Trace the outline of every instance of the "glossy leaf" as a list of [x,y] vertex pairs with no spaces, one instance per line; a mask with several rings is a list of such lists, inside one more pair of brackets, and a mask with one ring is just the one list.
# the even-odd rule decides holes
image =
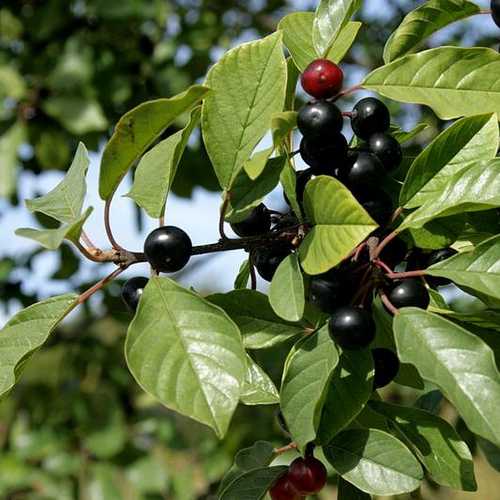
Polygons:
[[243,474],[233,481],[221,494],[218,498],[220,500],[259,500],[263,499],[269,489],[281,476],[285,474],[288,469],[286,466],[274,466],[250,470]]
[[431,220],[451,215],[467,212],[481,211],[500,206],[500,158],[487,161],[479,161],[449,177],[447,184],[443,186],[438,196],[430,198],[419,208],[410,214],[404,221],[398,230],[421,227]]
[[18,156],[18,150],[25,139],[26,135],[26,130],[23,123],[18,122],[0,136],[0,157],[2,160],[0,163],[0,196],[5,198],[10,196],[15,192],[16,186],[16,175]]
[[298,321],[303,317],[305,305],[305,297],[304,282],[297,255],[292,253],[281,262],[271,282],[269,293],[269,299],[271,306],[276,314],[287,321]]
[[424,379],[436,384],[455,407],[471,430],[496,444],[500,443],[500,431],[496,423],[500,401],[500,375],[496,366],[492,350],[479,338],[456,324],[437,315],[415,308],[405,308],[395,317],[394,324],[395,335],[400,359],[415,365]]
[[294,213],[301,222],[303,220],[302,213],[300,206],[297,199],[296,192],[296,174],[294,169],[288,160],[281,173],[280,180],[284,191],[284,195],[288,198],[290,205]]
[[16,230],[15,235],[34,240],[35,241],[48,250],[55,250],[60,247],[64,240],[67,240],[75,243],[79,240],[85,223],[92,212],[92,207],[89,207],[85,212],[72,223],[62,224],[59,228],[51,229],[43,229],[21,228]]
[[500,299],[500,236],[496,236],[485,241],[479,245],[471,252],[463,252],[432,266],[425,273],[434,276],[440,276],[448,278],[460,285],[473,289],[490,296]]
[[193,292],[189,291],[167,278],[151,278],[145,289],[136,314],[129,328],[125,345],[127,363],[131,372],[141,387],[167,407],[212,427],[219,437],[223,437],[239,400],[246,371],[246,359],[238,328],[223,311]]
[[282,412],[292,437],[301,449],[309,442],[315,439],[320,421],[321,413],[331,377],[339,360],[339,356],[335,346],[330,337],[327,325],[313,334],[299,341],[290,352],[285,363],[280,393]]
[[221,187],[227,188],[259,142],[270,127],[272,115],[283,110],[285,100],[287,67],[282,48],[282,33],[278,32],[261,40],[250,42],[239,46],[227,52],[211,69],[206,80],[207,84],[212,90],[203,104],[202,117],[202,128],[204,141]]
[[245,405],[262,405],[279,404],[279,394],[273,382],[260,366],[249,356],[247,354],[247,369],[245,379],[243,383],[240,399]]
[[156,145],[141,158],[136,170],[132,189],[128,195],[153,218],[158,218],[163,214],[168,195],[180,161],[190,136],[194,129],[199,124],[201,108],[197,107],[192,111],[189,123],[182,129]]
[[499,136],[498,119],[495,113],[462,118],[439,135],[414,161],[408,173],[400,194],[400,205],[410,209],[421,205],[431,198],[437,197],[452,176],[472,162],[491,159],[495,157],[499,146]]
[[326,458],[343,479],[348,481],[361,490],[374,495],[396,495],[410,492],[418,488],[423,477],[423,472],[417,460],[403,443],[391,435],[379,430],[372,429],[366,430],[360,429],[344,430],[334,438],[330,444],[323,448]]
[[345,350],[341,353],[339,363],[332,377],[324,405],[318,434],[321,443],[327,443],[350,423],[361,411],[373,393],[373,380],[374,374],[373,359],[370,350],[353,351]]
[[0,331],[0,395],[5,394],[14,386],[20,375],[25,363],[31,355],[45,343],[58,324],[76,305],[77,295],[70,294],[53,297],[33,305],[19,312],[8,321]]
[[[278,25],[278,29],[283,31],[283,41],[290,53],[295,64],[300,71],[304,71],[307,66],[314,60],[318,58],[312,39],[312,34],[314,19],[314,13],[310,12],[294,12],[284,17]],[[326,57],[334,62],[339,63],[344,57],[352,45],[362,25],[360,22],[348,22],[342,29],[328,53]]]
[[370,401],[370,407],[391,420],[401,434],[412,446],[418,457],[430,474],[433,480],[441,485],[464,491],[475,491],[477,487],[474,475],[474,466],[471,454],[466,444],[448,422],[433,414],[419,409],[393,405],[377,401]]
[[362,84],[363,88],[375,91],[397,101],[423,104],[431,107],[441,119],[450,119],[462,116],[469,116],[483,113],[500,112],[500,55],[494,50],[487,48],[475,48],[441,47],[406,56],[375,70],[366,77]]
[[171,98],[165,98],[145,102],[123,115],[116,126],[114,132],[103,153],[100,170],[99,193],[102,199],[106,200],[112,195],[120,183],[122,179],[132,166],[164,131],[171,124],[182,114],[189,111],[203,99],[210,89],[196,84],[184,92]]
[[350,483],[339,477],[338,488],[338,496],[337,500],[371,500],[372,497],[368,494],[360,490]]
[[250,278],[250,262],[247,258],[241,265],[237,276],[234,283],[234,289],[246,289]]
[[65,176],[59,184],[44,196],[31,200],[26,201],[27,208],[32,212],[41,212],[61,222],[68,223],[75,221],[81,214],[86,192],[86,175],[89,164],[89,159],[87,149],[83,143],[79,143],[79,145],[72,163]]
[[361,6],[361,0],[320,0],[316,10],[313,25],[312,37],[313,45],[318,55],[323,57],[327,55],[340,33],[351,17]]
[[305,210],[310,222],[314,225],[313,229],[309,232],[299,249],[302,267],[307,274],[314,275],[328,271],[339,263],[359,244],[373,231],[377,228],[376,224],[347,188],[339,181],[332,177],[324,176],[319,176],[307,183],[305,194]]
[[479,13],[480,9],[477,5],[466,0],[429,0],[409,13],[388,40],[384,49],[384,61],[388,63],[413,51],[427,38],[434,33],[444,27],[454,22]]
[[208,297],[211,302],[223,308],[240,329],[243,339],[244,346],[248,349],[265,349],[290,340],[294,337],[304,333],[304,329],[300,324],[287,322],[276,315],[269,303],[268,297],[259,291],[241,289],[224,294],[214,294]]

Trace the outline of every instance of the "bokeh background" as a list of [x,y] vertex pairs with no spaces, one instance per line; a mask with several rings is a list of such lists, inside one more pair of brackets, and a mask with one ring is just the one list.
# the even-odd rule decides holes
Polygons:
[[[145,100],[174,95],[195,82],[202,83],[209,67],[231,46],[272,33],[281,17],[294,10],[314,10],[316,0],[1,0],[0,5],[0,327],[19,309],[46,297],[72,290],[84,290],[113,268],[84,261],[67,245],[58,252],[47,252],[13,234],[17,227],[39,225],[51,227],[53,221],[29,214],[22,200],[48,192],[63,176],[79,141],[84,141],[91,153],[88,204],[95,207],[87,231],[98,244],[106,247],[97,182],[101,152],[114,124],[123,113]],[[212,432],[159,406],[139,389],[125,367],[122,351],[129,315],[120,301],[120,282],[116,282],[69,317],[28,365],[19,386],[0,403],[0,499],[152,499],[197,500],[214,498],[218,482],[238,449],[263,438],[282,445],[287,442],[275,418],[277,407],[239,408],[227,438],[220,443]],[[180,167],[166,214],[167,221],[188,231],[196,245],[216,241],[220,192],[199,136],[194,133]],[[355,45],[342,65],[349,85],[357,83],[367,71],[381,64],[384,42],[406,13],[420,3],[406,0],[367,0],[357,18],[365,23]],[[214,256],[195,257],[177,279],[203,293],[230,290],[244,254],[238,251]],[[455,423],[476,453],[479,493],[461,494],[429,485],[422,492],[422,498],[500,500],[500,454],[490,449],[490,465],[462,422],[444,407],[444,416]],[[112,209],[112,223],[119,242],[129,249],[140,249],[145,236],[157,223],[139,212],[130,200],[121,196],[130,189],[131,176],[123,183]],[[442,44],[499,47],[499,31],[485,14],[451,26],[429,39],[428,47]],[[423,120],[432,127],[410,147],[416,154],[427,139],[445,126],[429,109],[389,102],[395,121],[408,128]],[[283,352],[259,352],[259,360],[278,381],[287,346],[283,346]],[[387,395],[396,401],[413,401],[419,394],[393,385]],[[277,210],[285,208],[281,191],[272,192],[266,204]],[[134,266],[125,277],[148,273],[147,266]],[[461,307],[470,307],[450,289],[447,295]],[[336,499],[334,484],[320,498]],[[180,122],[166,132],[170,135],[184,124]],[[348,110],[353,104],[347,100],[341,104]]]

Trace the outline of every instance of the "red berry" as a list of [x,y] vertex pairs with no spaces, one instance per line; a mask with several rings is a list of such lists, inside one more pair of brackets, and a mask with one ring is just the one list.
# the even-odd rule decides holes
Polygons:
[[301,77],[301,83],[304,90],[309,94],[317,99],[332,97],[338,93],[342,87],[343,81],[343,72],[340,67],[330,60],[324,59],[316,59],[306,68]]
[[302,495],[311,495],[317,493],[322,490],[326,483],[327,477],[327,470],[321,461],[311,456],[312,457],[300,458],[295,459],[290,466],[288,474],[289,480],[298,492]]
[[302,497],[294,487],[290,481],[288,473],[280,477],[277,481],[272,487],[269,492],[272,500],[300,500]]

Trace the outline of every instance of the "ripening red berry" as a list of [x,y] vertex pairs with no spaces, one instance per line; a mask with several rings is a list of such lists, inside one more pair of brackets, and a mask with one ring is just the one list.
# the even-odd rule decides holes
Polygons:
[[301,77],[301,83],[304,90],[310,95],[318,99],[320,99],[332,97],[338,93],[342,87],[343,81],[343,72],[339,66],[333,62],[327,59],[316,59],[306,68]]
[[299,493],[294,487],[289,479],[289,475],[288,473],[279,478],[269,491],[272,500],[299,500],[303,497]]
[[293,461],[289,468],[288,477],[294,488],[303,496],[315,494],[322,490],[326,483],[327,477],[327,471],[322,462],[312,456],[304,458],[300,457]]

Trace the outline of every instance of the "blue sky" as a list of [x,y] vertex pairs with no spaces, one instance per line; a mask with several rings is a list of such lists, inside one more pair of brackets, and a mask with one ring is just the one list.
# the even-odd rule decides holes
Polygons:
[[[189,233],[194,244],[214,242],[218,239],[217,225],[220,197],[219,193],[209,193],[201,189],[195,189],[193,199],[183,199],[173,195],[169,198],[166,217],[167,223],[181,227]],[[221,253],[206,259],[206,263],[182,279],[184,284],[202,290],[226,291],[231,288],[241,262],[246,258],[243,251]],[[142,234],[138,234],[135,228],[133,202],[121,196],[129,190],[129,184],[124,182],[115,198],[111,217],[117,238],[122,245],[132,250],[140,250],[145,236],[156,225],[156,221],[148,220],[148,225]],[[14,229],[23,226],[37,226],[23,204],[17,207],[9,207],[5,201],[0,200],[1,226],[2,243],[0,249],[0,256],[24,253],[36,248],[35,244],[14,235]],[[53,252],[42,252],[34,261],[35,273],[29,275],[18,272],[18,278],[22,280],[26,292],[37,291],[45,296],[66,292],[71,289],[71,283],[49,281],[49,278],[59,264],[57,254]],[[102,204],[97,194],[97,184],[100,153],[91,152],[91,163],[88,176],[89,190],[87,204],[95,208],[87,227],[87,231],[97,244],[107,247],[102,224]],[[63,177],[61,173],[53,172],[42,176],[35,176],[26,172],[20,179],[19,188],[20,199],[31,198],[38,192],[47,192]],[[470,35],[464,42],[466,46],[474,43],[475,34],[498,30],[488,16],[476,16],[467,22],[471,26]],[[96,280],[109,272],[114,267],[95,264],[85,261],[74,281]],[[392,15],[385,2],[378,0],[365,1],[365,16],[388,18]],[[277,210],[284,207],[280,189],[270,195],[266,203]],[[456,28],[452,26],[434,36],[432,42],[437,45],[446,41]],[[294,10],[310,9],[316,2],[297,0],[290,2]],[[147,265],[137,265],[127,271],[127,275],[148,275]],[[362,76],[362,70],[353,68],[348,75],[348,83],[356,83]],[[9,316],[18,308],[18,304],[10,304]],[[0,326],[7,320],[0,309]],[[259,147],[263,148],[270,142],[267,137]],[[415,5],[415,2],[401,1],[401,5]],[[486,8],[489,1],[477,2]],[[194,257],[191,262],[195,264],[200,257]],[[261,282],[260,287],[265,290],[266,285]],[[243,39],[251,37],[248,33]]]

